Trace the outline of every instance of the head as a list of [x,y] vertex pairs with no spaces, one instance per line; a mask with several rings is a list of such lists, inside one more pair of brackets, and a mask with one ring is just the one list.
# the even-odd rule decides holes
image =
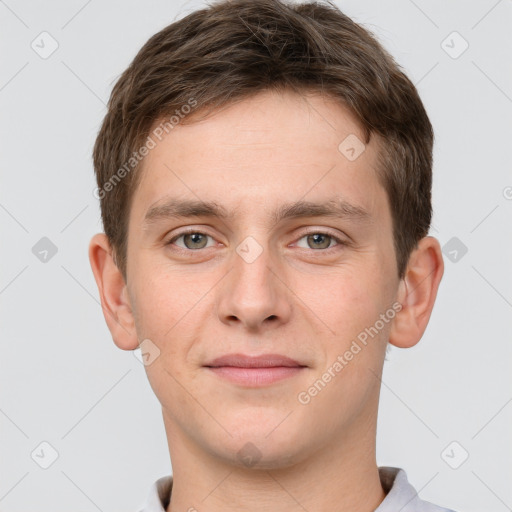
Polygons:
[[[355,435],[355,424],[375,422],[382,365],[388,343],[405,348],[419,342],[428,322],[444,267],[438,242],[427,235],[431,220],[432,155],[433,130],[415,87],[372,35],[329,3],[287,4],[273,0],[219,2],[177,21],[151,37],[116,83],[93,151],[104,232],[93,237],[89,252],[105,315],[116,345],[130,351],[145,343],[150,353],[147,375],[163,409],[169,436],[230,461],[248,442],[259,448],[262,466],[295,463],[333,442]],[[227,379],[211,369],[213,359],[231,354],[282,354],[300,363],[295,374],[264,386],[247,386]],[[320,423],[328,435],[321,440],[313,436]],[[272,430],[293,410],[283,427]]]

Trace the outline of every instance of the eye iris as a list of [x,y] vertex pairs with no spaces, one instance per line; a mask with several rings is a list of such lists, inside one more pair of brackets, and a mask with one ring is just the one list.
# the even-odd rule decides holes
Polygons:
[[[308,235],[308,245],[312,240],[314,243],[314,247],[312,248],[328,248],[330,244],[330,239],[331,237],[329,235],[319,234]],[[320,238],[320,243],[323,240],[324,243],[319,245],[316,243]]]
[[[200,233],[189,233],[191,234],[187,234],[183,235],[185,246],[190,249],[192,249],[203,248],[206,244],[207,237]],[[187,242],[187,240],[192,240],[192,246],[190,246]]]

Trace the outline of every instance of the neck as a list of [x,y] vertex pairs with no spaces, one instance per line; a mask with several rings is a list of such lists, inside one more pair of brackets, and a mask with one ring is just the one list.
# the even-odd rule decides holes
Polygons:
[[295,512],[302,509],[311,512],[334,510],[338,512],[373,512],[385,497],[380,481],[375,455],[376,414],[344,431],[339,437],[300,461],[286,467],[276,465],[268,469],[240,468],[203,451],[180,431],[164,413],[164,421],[167,433],[173,469],[173,483],[171,501],[166,512],[193,511],[226,512],[244,510],[249,512],[266,511]]

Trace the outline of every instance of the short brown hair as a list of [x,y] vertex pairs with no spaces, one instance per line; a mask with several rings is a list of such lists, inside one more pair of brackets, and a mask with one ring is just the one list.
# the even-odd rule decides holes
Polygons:
[[[198,112],[216,110],[267,89],[317,92],[335,97],[355,115],[365,134],[365,143],[369,142],[371,134],[379,134],[379,179],[387,193],[391,209],[398,276],[403,277],[410,253],[428,232],[432,216],[431,198],[433,129],[415,87],[391,56],[367,30],[344,14],[331,2],[286,3],[282,0],[223,0],[196,11],[166,27],[148,40],[114,86],[108,105],[108,110],[96,140],[93,156],[104,229],[112,247],[115,261],[126,281],[126,263],[128,224],[131,201],[140,179],[141,153],[149,141],[150,131],[156,122],[171,116],[181,121],[185,105],[195,105],[195,110],[187,120]],[[162,125],[168,131],[175,125],[172,121]]]

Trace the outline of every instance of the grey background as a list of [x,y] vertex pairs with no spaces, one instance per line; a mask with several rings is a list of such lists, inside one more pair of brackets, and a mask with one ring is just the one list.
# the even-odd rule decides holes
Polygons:
[[[135,511],[143,503],[153,481],[171,471],[160,407],[146,379],[144,367],[133,353],[116,349],[105,324],[86,251],[91,236],[102,229],[90,154],[113,83],[149,36],[203,3],[199,2],[113,0],[31,2],[0,0],[2,59],[0,69],[0,182],[0,264],[0,510],[4,512],[73,510],[80,511]],[[416,84],[436,130],[433,232],[445,248],[446,270],[431,321],[422,342],[410,350],[392,348],[384,369],[378,429],[378,464],[403,467],[422,498],[464,512],[512,510],[511,430],[512,412],[510,319],[512,304],[512,181],[510,149],[512,138],[512,1],[338,0],[343,11],[375,32]],[[33,41],[39,52],[51,50],[52,38],[58,42],[58,49],[44,60],[31,46]],[[58,250],[40,261],[49,242],[39,240],[46,236]],[[59,456],[46,470],[39,466],[51,463],[52,448],[40,444],[47,441]]]

